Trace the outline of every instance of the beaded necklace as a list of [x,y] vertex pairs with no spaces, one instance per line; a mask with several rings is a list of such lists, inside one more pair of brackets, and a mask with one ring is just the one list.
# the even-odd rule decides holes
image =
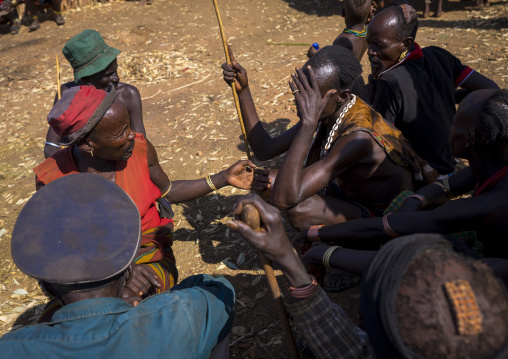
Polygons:
[[505,177],[508,175],[508,166],[504,166],[502,169],[497,172],[483,183],[481,186],[477,184],[474,191],[474,196],[476,196],[488,189]]
[[361,38],[365,38],[367,34],[367,29],[365,25],[364,24],[364,28],[362,31],[358,31],[346,28],[343,31],[343,33],[347,33],[352,34],[357,37]]

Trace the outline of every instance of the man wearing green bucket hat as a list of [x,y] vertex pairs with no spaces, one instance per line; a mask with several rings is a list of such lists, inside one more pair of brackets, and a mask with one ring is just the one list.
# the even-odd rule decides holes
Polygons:
[[[116,67],[118,67],[116,57],[121,51],[108,45],[97,31],[88,29],[70,39],[64,46],[62,52],[74,70],[74,77],[75,81],[61,85],[61,95],[70,88],[81,85],[92,85],[99,89],[106,89],[111,83],[116,89],[116,98],[123,102],[127,108],[129,115],[131,128],[136,132],[146,135],[143,123],[141,98],[138,89],[131,85],[120,82]],[[59,136],[49,127],[44,149],[46,159],[62,147],[58,144]],[[59,96],[55,96],[55,104]]]

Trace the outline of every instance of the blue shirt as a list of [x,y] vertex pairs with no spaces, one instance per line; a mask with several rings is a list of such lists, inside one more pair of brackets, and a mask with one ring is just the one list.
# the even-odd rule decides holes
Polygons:
[[214,346],[227,336],[231,328],[234,316],[235,293],[232,285],[224,278],[214,278],[208,275],[197,275],[186,279],[167,292],[149,297],[133,307],[119,298],[108,297],[89,299],[69,304],[56,312],[50,323],[28,326],[6,334],[0,340],[0,356],[5,359],[38,358],[137,358],[208,358]]

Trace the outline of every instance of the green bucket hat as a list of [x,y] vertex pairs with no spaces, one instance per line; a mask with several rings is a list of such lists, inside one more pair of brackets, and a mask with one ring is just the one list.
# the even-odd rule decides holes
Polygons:
[[75,81],[77,81],[81,78],[95,74],[104,70],[113,62],[121,51],[107,45],[102,37],[97,31],[87,29],[70,39],[64,46],[62,52],[73,68]]

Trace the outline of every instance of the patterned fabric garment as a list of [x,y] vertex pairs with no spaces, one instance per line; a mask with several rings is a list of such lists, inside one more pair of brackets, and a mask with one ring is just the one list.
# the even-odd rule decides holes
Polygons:
[[289,312],[293,318],[293,322],[304,335],[314,356],[321,359],[348,359],[373,358],[371,349],[367,333],[353,324],[350,319],[338,305],[331,302],[329,298],[320,286],[314,294],[309,297],[302,300],[286,304]]
[[[425,161],[418,156],[402,133],[383,119],[381,115],[359,98],[357,98],[355,103],[348,112],[339,126],[338,130],[332,140],[332,145],[343,136],[346,136],[358,131],[362,131],[368,133],[384,151],[389,159],[396,164],[404,167],[408,167],[413,173],[415,179],[427,183],[433,182],[438,175]],[[319,126],[308,156],[306,166],[316,162],[324,156],[320,146],[325,142],[327,134],[325,126]]]

